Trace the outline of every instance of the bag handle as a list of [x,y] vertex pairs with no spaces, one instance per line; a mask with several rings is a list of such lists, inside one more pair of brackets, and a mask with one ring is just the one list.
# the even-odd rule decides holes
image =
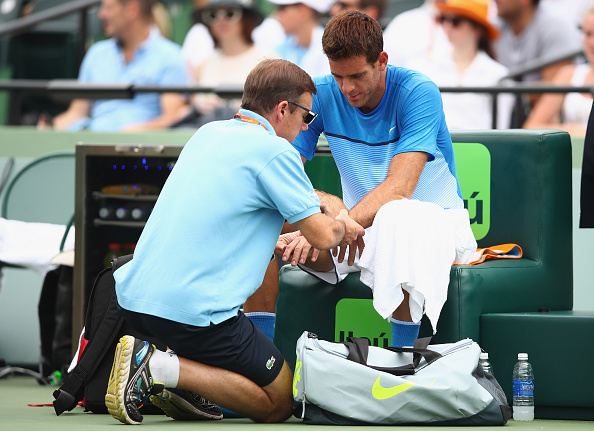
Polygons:
[[348,337],[346,342],[342,343],[350,350],[347,359],[373,369],[398,376],[407,375],[414,375],[415,369],[424,357],[428,365],[443,356],[435,351],[426,349],[433,337],[416,339],[412,348],[408,347],[389,347],[385,349],[398,353],[413,353],[413,359],[412,363],[397,367],[388,367],[370,366],[367,362],[369,350],[369,339],[365,338],[352,337]]

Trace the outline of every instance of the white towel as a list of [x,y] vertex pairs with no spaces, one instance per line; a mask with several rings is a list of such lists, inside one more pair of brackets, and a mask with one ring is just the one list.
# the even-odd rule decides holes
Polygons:
[[417,322],[421,320],[423,313],[427,314],[435,333],[440,312],[447,298],[450,271],[452,263],[463,263],[473,258],[476,253],[477,246],[469,224],[469,215],[466,209],[454,209],[446,210],[435,204],[413,200],[403,199],[390,202],[383,206],[376,215],[372,226],[368,229],[364,238],[366,243],[365,249],[358,263],[361,273],[361,281],[372,289],[374,309],[384,318],[389,318],[404,298],[402,288],[410,294],[410,308],[413,321]]
[[[50,262],[60,251],[60,245],[67,226],[44,223],[34,223],[0,218],[0,261],[29,268],[42,275],[56,266]],[[64,251],[74,249],[74,227],[68,234],[64,247]]]

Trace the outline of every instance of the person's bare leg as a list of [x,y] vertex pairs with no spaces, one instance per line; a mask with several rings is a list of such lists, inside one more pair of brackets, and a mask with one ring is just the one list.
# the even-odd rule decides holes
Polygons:
[[404,295],[404,299],[394,312],[393,311],[392,317],[397,320],[407,322],[412,322],[412,319],[410,311],[410,303],[409,294],[406,290],[402,289]]
[[277,260],[273,259],[270,263],[265,274],[262,284],[254,294],[246,300],[243,306],[244,313],[261,312],[275,313],[276,303],[279,290],[279,272]]
[[226,370],[179,357],[180,368],[178,388],[192,391],[221,406],[242,414],[258,422],[280,422],[286,420],[292,413],[293,404],[292,389],[292,373],[286,361],[277,377],[271,384],[261,387],[242,375]]

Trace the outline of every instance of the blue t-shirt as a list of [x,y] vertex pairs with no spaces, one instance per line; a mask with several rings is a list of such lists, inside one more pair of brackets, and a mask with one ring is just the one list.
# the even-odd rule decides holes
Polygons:
[[266,119],[250,111],[240,110],[242,114],[257,119],[262,125],[245,123],[238,119],[210,123],[200,128],[184,147],[177,162],[163,188],[136,247],[133,260],[115,272],[118,303],[126,309],[196,326],[208,326],[211,322],[217,324],[236,315],[239,308],[260,286],[285,219],[292,223],[320,212],[320,202],[304,170],[300,156],[287,140],[279,137]]
[[[127,83],[139,85],[186,85],[188,81],[186,70],[180,47],[176,44],[153,32],[137,50],[129,64],[124,61],[123,52],[115,39],[110,39],[98,42],[91,46],[83,60],[79,75],[79,81],[84,82],[112,84],[119,83]],[[69,128],[75,130],[86,127],[94,131],[117,131],[129,125],[147,122],[161,115],[160,94],[156,93],[138,93],[131,99],[94,100],[92,104],[90,118],[77,122]]]
[[415,71],[388,65],[385,93],[379,105],[372,112],[365,114],[348,103],[331,74],[314,78],[318,94],[314,96],[312,110],[319,114],[307,131],[301,132],[293,144],[304,157],[311,159],[314,155],[319,136],[323,132],[327,139],[341,177],[344,204],[350,209],[386,178],[390,163],[396,154],[414,151],[426,152],[430,155],[411,198],[437,204],[445,208],[463,208],[463,201],[456,174],[452,141],[445,121],[439,89],[427,76]]

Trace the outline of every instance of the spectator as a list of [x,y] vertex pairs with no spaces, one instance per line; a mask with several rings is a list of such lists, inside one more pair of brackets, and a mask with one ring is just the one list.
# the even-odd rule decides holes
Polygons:
[[[550,128],[557,128],[579,136],[585,135],[592,104],[592,97],[590,93],[585,94],[577,93],[548,93],[541,96],[522,127],[531,129]],[[581,28],[583,35],[583,49],[588,62],[581,64],[572,64],[562,67],[556,74],[553,80],[553,84],[579,86],[592,86],[594,82],[594,7],[589,9],[583,17]]]
[[[446,0],[435,4],[441,14],[436,18],[442,27],[453,49],[438,53],[429,59],[423,56],[409,62],[406,66],[426,73],[438,86],[497,86],[501,79],[508,74],[507,68],[493,60],[491,42],[498,37],[498,31],[488,20],[488,0]],[[488,129],[493,127],[492,96],[484,93],[463,93],[443,92],[442,97],[448,129]],[[507,93],[498,97],[498,115],[497,128],[509,128],[513,103],[513,97]]]
[[278,20],[275,13],[270,16],[266,17],[262,23],[254,30],[252,36],[254,40],[254,44],[268,51],[274,51],[276,47],[286,36],[283,26]]
[[182,46],[182,52],[189,76],[194,76],[199,66],[214,50],[214,42],[206,26],[199,21],[199,14],[197,11],[207,7],[209,0],[195,0],[193,5],[197,6],[192,15],[195,24],[189,30],[184,39]]
[[[103,0],[98,17],[103,21],[105,33],[110,39],[95,43],[84,56],[79,75],[79,81],[93,83],[126,83],[146,85],[187,85],[187,79],[180,47],[162,36],[157,32],[150,32],[154,24],[152,10],[155,0]],[[121,99],[92,101],[81,99],[73,100],[68,110],[54,118],[53,126],[57,129],[79,130],[85,128],[96,131],[130,131],[166,128],[175,122],[186,101],[182,95],[175,93],[144,93],[137,94],[130,100]],[[47,126],[42,118],[38,126],[42,127]]]
[[[182,46],[182,51],[188,70],[189,76],[195,76],[199,67],[206,58],[214,52],[214,42],[206,26],[201,21],[198,10],[205,8],[208,4],[208,0],[195,0],[194,2],[196,9],[193,14],[194,24],[187,33]],[[266,17],[263,22],[254,29],[252,36],[255,45],[267,51],[273,51],[279,41],[284,39],[285,35],[281,24],[273,17]],[[242,3],[251,5],[252,1],[248,0]]]
[[567,21],[571,25],[575,27],[579,27],[583,16],[586,11],[592,4],[592,0],[541,0],[541,6],[548,9],[551,14]]
[[[494,44],[495,56],[496,60],[513,71],[513,69],[535,60],[540,60],[562,55],[580,48],[578,29],[565,21],[551,14],[544,8],[539,6],[539,0],[495,0],[499,19],[500,36]],[[552,81],[553,77],[562,66],[571,62],[567,60],[543,68],[539,71],[527,74],[523,77],[523,81]]]
[[285,39],[275,48],[279,57],[293,62],[305,70],[310,76],[314,76],[329,73],[329,67],[322,50],[321,40],[324,29],[320,24],[320,18],[329,11],[333,0],[304,0],[300,2],[293,0],[268,0],[274,4],[279,5],[275,16],[281,24],[286,34]]
[[387,25],[384,34],[384,48],[392,65],[403,66],[412,59],[424,56],[430,60],[435,53],[449,51],[449,42],[441,27],[436,23],[435,18],[437,11],[435,7],[435,0],[426,0],[422,6],[399,14]]
[[386,0],[342,0],[334,2],[330,9],[329,15],[333,16],[342,11],[347,10],[357,10],[366,14],[379,21],[383,15],[386,7]]
[[[208,6],[197,10],[196,15],[198,22],[206,26],[215,44],[215,51],[203,61],[192,80],[195,84],[207,87],[215,87],[223,85],[241,89],[250,71],[264,58],[275,58],[276,54],[264,50],[255,45],[252,38],[253,29],[262,23],[264,17],[254,6],[252,0],[211,0]],[[239,108],[240,100],[225,100],[212,93],[208,94],[201,93],[195,95],[192,99],[193,108],[191,113],[185,117],[180,126],[186,126],[197,127],[210,121],[230,118]]]

